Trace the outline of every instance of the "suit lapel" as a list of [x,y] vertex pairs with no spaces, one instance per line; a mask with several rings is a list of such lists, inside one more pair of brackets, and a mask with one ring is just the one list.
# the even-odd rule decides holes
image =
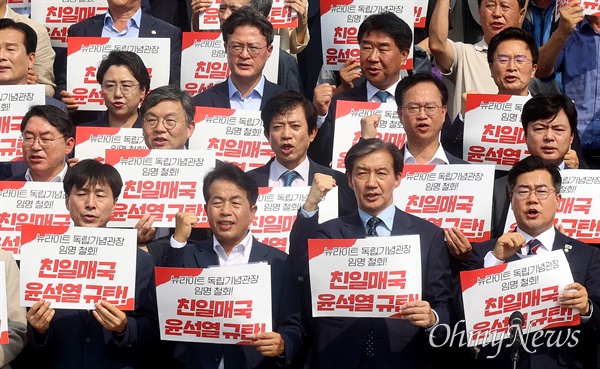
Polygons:
[[[194,256],[196,263],[198,267],[203,268],[210,266],[219,266],[219,261],[218,257],[214,249],[214,245],[212,239],[212,237],[210,242],[194,245],[195,249],[194,252]],[[201,245],[206,245],[207,248],[199,247]]]
[[104,22],[105,15],[103,15],[98,17],[91,20],[92,24],[92,27],[86,28],[86,32],[85,36],[92,36],[101,35],[103,30]]
[[274,158],[271,158],[265,165],[254,170],[252,173],[259,187],[268,187],[269,181],[270,171],[270,167],[274,160]]
[[411,219],[407,216],[408,215],[397,208],[395,210],[394,222],[392,230],[390,235],[401,235],[410,233],[410,230],[413,226]]
[[229,100],[228,80],[214,86],[214,90],[215,94],[213,102],[214,106],[224,106],[227,108],[231,108],[230,99]]
[[143,11],[142,13],[140,21],[139,37],[161,37],[160,30],[156,29],[155,24],[156,26],[156,21],[148,16]]
[[343,238],[358,239],[366,237],[366,231],[361,219],[357,211],[345,217],[342,227],[340,230]]
[[306,181],[310,187],[312,185],[312,181],[316,172],[315,164],[312,160],[308,159],[309,161],[309,170],[308,177],[310,177],[306,179]]
[[269,253],[270,250],[265,248],[262,244],[260,244],[253,236],[252,247],[252,248],[249,259],[249,262],[256,262],[267,261],[267,262],[270,260]]

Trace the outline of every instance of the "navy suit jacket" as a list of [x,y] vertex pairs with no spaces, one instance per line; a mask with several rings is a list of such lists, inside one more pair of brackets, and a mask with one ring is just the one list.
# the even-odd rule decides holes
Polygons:
[[126,311],[128,322],[124,336],[120,337],[102,327],[89,310],[57,309],[45,337],[40,339],[29,324],[28,327],[28,345],[34,349],[38,368],[64,368],[71,369],[92,368],[105,369],[144,368],[147,364],[146,360],[151,356],[153,346],[158,343],[159,333],[153,263],[152,256],[138,248],[136,263],[135,307],[133,311]]
[[[313,178],[316,173],[321,173],[329,175],[335,178],[338,189],[338,216],[346,215],[355,211],[356,209],[356,198],[351,188],[349,187],[346,175],[336,170],[322,166],[309,159],[309,163],[308,186],[312,185]],[[259,187],[269,187],[269,181],[270,167],[275,158],[273,158],[263,166],[247,171],[256,181]]]
[[492,208],[492,227],[491,232],[492,238],[497,238],[504,234],[508,212],[510,208],[510,189],[507,176],[502,176],[494,181]]
[[[196,106],[202,106],[224,108],[231,108],[228,87],[228,81],[226,80],[194,96],[194,102]],[[284,88],[265,79],[263,94],[260,107],[262,109],[271,98],[286,91]]]
[[[271,281],[273,330],[281,334],[285,344],[285,361],[263,356],[253,346],[180,342],[176,344],[173,355],[175,368],[190,368],[217,369],[223,355],[227,369],[272,368],[277,368],[283,365],[289,365],[301,346],[305,333],[300,320],[300,305],[295,278],[288,265],[287,254],[273,247],[261,243],[253,239],[249,262],[268,262],[271,267]],[[199,243],[191,243],[180,249],[166,247],[160,262],[161,266],[174,267],[203,268],[219,265],[218,257],[213,247],[212,237],[211,240]]]
[[[559,346],[555,345],[541,344],[537,339],[536,353],[530,354],[521,348],[520,351],[519,368],[561,368],[570,367],[575,368],[588,367],[591,362],[595,366],[597,342],[599,338],[600,320],[600,250],[596,248],[564,235],[555,229],[556,234],[552,250],[562,250],[567,244],[573,246],[565,255],[570,267],[574,281],[579,283],[587,289],[593,312],[589,322],[574,327],[551,329],[546,331],[554,331],[554,340],[559,333],[562,340],[568,340],[573,344],[573,330],[579,330],[578,343],[573,348],[566,344]],[[508,368],[512,366],[510,357],[512,349],[504,347],[495,359],[486,359],[486,356],[495,354],[498,346],[482,348],[477,357],[476,367],[483,368]],[[468,264],[468,269],[478,269],[483,267],[485,255],[494,248],[497,239],[492,239],[475,246]],[[508,262],[520,260],[520,256],[516,254],[506,260]],[[527,348],[532,349],[531,342]],[[547,332],[544,337],[549,337]]]
[[[375,367],[379,369],[396,368],[425,368],[431,363],[432,357],[429,336],[424,329],[415,326],[405,320],[386,318],[309,318],[312,332],[311,368],[318,369],[357,369],[365,347],[366,336],[372,327],[374,334]],[[427,300],[438,315],[440,324],[450,324],[450,313],[453,289],[449,263],[449,257],[444,240],[444,234],[442,229],[427,221],[404,212],[396,208],[391,235],[419,234],[420,238],[422,277],[422,300]],[[306,299],[310,294],[310,282],[308,276],[308,251],[307,242],[309,238],[342,239],[358,239],[367,237],[365,228],[357,211],[349,215],[318,224],[318,214],[310,218],[306,218],[299,213],[291,232],[290,258],[297,274],[303,285],[303,293]],[[304,301],[303,306],[309,305],[309,301]]]
[[333,145],[333,140],[335,129],[335,116],[337,104],[337,101],[341,100],[354,101],[367,101],[367,93],[366,82],[365,82],[351,89],[334,96],[331,102],[327,115],[314,140],[309,147],[308,152],[308,156],[317,163],[327,167],[329,167],[332,161]]
[[[181,62],[181,45],[182,37],[180,29],[166,22],[152,16],[142,11],[140,23],[139,38],[170,38],[170,71],[169,84],[179,85],[180,80]],[[87,19],[72,25],[68,31],[68,36],[83,37],[101,37],[105,14],[100,14]],[[55,71],[55,80],[57,85],[56,92],[57,99],[60,99],[60,91],[66,90],[66,73],[67,69],[66,52],[66,48],[56,48]]]

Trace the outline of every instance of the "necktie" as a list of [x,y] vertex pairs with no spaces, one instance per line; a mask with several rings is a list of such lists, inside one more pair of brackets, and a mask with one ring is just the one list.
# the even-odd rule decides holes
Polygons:
[[386,91],[379,91],[375,93],[375,95],[379,100],[380,102],[384,103],[388,102],[387,101],[388,96],[390,96],[390,93]]
[[[364,353],[367,357],[372,358],[374,357],[374,333],[372,327],[368,333],[365,346]],[[376,227],[381,223],[381,219],[377,217],[371,217],[367,222],[367,236],[378,237]]]
[[376,217],[371,217],[367,222],[367,236],[378,237],[376,227],[381,223],[381,219],[380,219]]
[[528,255],[536,255],[537,253],[537,251],[541,245],[541,242],[538,240],[534,238],[535,239],[531,239],[528,243],[529,248]]
[[290,187],[292,184],[295,178],[299,176],[299,174],[295,171],[289,171],[281,175],[281,179],[282,178],[284,183],[284,187]]

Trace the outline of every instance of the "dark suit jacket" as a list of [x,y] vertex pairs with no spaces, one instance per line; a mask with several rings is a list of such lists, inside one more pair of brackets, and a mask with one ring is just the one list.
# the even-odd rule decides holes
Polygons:
[[354,101],[367,101],[367,95],[366,82],[365,82],[351,89],[334,96],[330,105],[328,113],[323,124],[319,129],[316,137],[309,147],[308,152],[308,156],[317,163],[327,167],[329,167],[332,161],[333,145],[333,140],[335,128],[335,116],[337,104],[337,101],[341,100]]
[[498,238],[503,234],[509,209],[510,209],[510,189],[507,176],[498,177],[494,182],[492,208],[492,225],[491,234],[492,238]]
[[[290,364],[301,345],[305,332],[301,325],[299,313],[300,305],[294,277],[288,266],[287,254],[277,249],[259,242],[254,238],[249,262],[268,262],[271,267],[271,282],[273,329],[281,335],[285,343],[285,361],[263,356],[252,346],[180,342],[176,344],[173,355],[175,368],[190,368],[217,369],[223,355],[227,369],[272,368],[276,368],[282,365]],[[167,247],[160,261],[161,266],[176,267],[201,268],[219,265],[218,257],[213,248],[213,239],[204,242],[187,244],[184,248],[178,249]]]
[[[231,108],[229,96],[228,81],[226,80],[194,96],[194,102],[196,106],[202,106],[224,108]],[[286,91],[284,88],[265,79],[263,94],[260,107],[262,110],[266,103],[273,97]]]
[[[311,368],[346,369],[357,369],[365,347],[366,336],[372,327],[374,334],[375,365],[378,369],[397,368],[426,368],[431,362],[432,358],[429,337],[425,330],[400,319],[362,318],[329,318],[309,318],[312,332]],[[420,235],[422,279],[422,300],[428,301],[439,317],[439,324],[450,324],[450,309],[453,288],[449,265],[449,256],[446,248],[442,229],[425,220],[396,209],[391,235],[403,235],[416,234]],[[358,239],[366,237],[365,229],[357,211],[349,215],[318,224],[318,214],[310,218],[306,218],[299,213],[291,232],[290,257],[297,275],[302,281],[305,298],[309,296],[310,286],[308,275],[308,251],[307,242],[309,238],[342,239]],[[309,301],[304,301],[303,306],[309,305]]]
[[153,263],[152,257],[147,253],[138,249],[136,265],[135,309],[126,313],[128,320],[125,335],[121,337],[103,328],[88,310],[57,309],[44,339],[37,337],[32,328],[28,325],[28,345],[33,349],[40,368],[69,368],[73,369],[90,368],[142,368],[147,367],[146,359],[151,356],[151,348],[159,341],[159,333]]
[[[154,17],[142,11],[140,25],[139,38],[169,38],[171,43],[170,56],[170,71],[169,84],[174,84],[179,85],[180,80],[181,62],[181,41],[182,37],[180,29],[168,23]],[[68,36],[85,37],[101,37],[105,14],[100,14],[77,23],[71,26],[68,31]],[[55,80],[57,85],[56,92],[57,99],[60,99],[60,91],[66,90],[66,73],[67,69],[66,54],[66,48],[56,48],[55,71]]]
[[[536,347],[537,353],[531,354],[520,348],[519,368],[572,368],[589,367],[591,362],[595,368],[597,342],[599,337],[600,321],[600,251],[596,248],[564,235],[555,229],[556,234],[552,250],[561,250],[568,244],[573,246],[565,255],[570,267],[574,281],[579,283],[587,289],[593,312],[589,322],[574,327],[553,329],[546,330],[554,332],[554,339],[560,334],[561,340],[569,339],[571,345],[548,345],[544,339],[544,344]],[[485,368],[508,368],[512,367],[510,356],[512,349],[504,347],[495,359],[486,359],[486,356],[495,354],[498,348],[496,344],[492,347],[487,346],[478,354],[476,367]],[[474,247],[473,252],[468,264],[468,269],[478,269],[483,267],[485,255],[494,248],[497,239],[491,239]],[[573,330],[579,330],[578,342],[573,348]],[[520,260],[520,256],[516,254],[507,260],[508,262]],[[531,350],[531,341],[527,347]],[[548,337],[548,333],[543,337]]]
[[[338,216],[346,215],[355,211],[356,209],[356,198],[353,191],[349,188],[347,177],[342,173],[336,170],[322,166],[309,159],[309,172],[308,185],[311,186],[315,173],[320,173],[327,174],[335,178],[338,189]],[[270,167],[275,158],[273,158],[262,167],[253,169],[247,172],[256,180],[259,187],[268,187],[269,182]]]

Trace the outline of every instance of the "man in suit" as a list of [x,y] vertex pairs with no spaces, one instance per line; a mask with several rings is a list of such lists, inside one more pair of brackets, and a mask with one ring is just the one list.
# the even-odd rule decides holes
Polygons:
[[[83,37],[113,37],[142,38],[170,38],[170,71],[169,84],[179,85],[181,62],[181,29],[141,11],[141,0],[120,1],[116,0],[108,0],[108,11],[103,15],[94,16],[73,25],[68,29],[68,36]],[[77,105],[71,93],[66,90],[66,73],[67,69],[66,48],[59,48],[57,52],[55,67],[57,89],[57,98],[61,98],[69,108],[76,109]]]
[[[596,346],[600,324],[600,281],[598,277],[600,270],[600,251],[596,248],[566,236],[555,228],[553,222],[561,200],[560,190],[561,176],[557,166],[539,157],[532,155],[515,164],[507,174],[511,193],[510,200],[517,223],[516,229],[499,237],[475,246],[469,262],[470,269],[493,266],[521,259],[525,255],[536,255],[557,250],[564,250],[575,282],[564,286],[558,300],[560,306],[579,310],[581,322],[580,326],[558,329],[552,329],[554,336],[562,334],[565,340],[574,329],[580,332],[576,344],[560,345],[548,341],[541,345],[537,338],[536,352],[530,353],[520,348],[518,368],[539,368],[584,367],[596,361]],[[484,347],[478,355],[476,367],[487,368],[503,368],[511,366],[511,348],[503,346],[496,358],[487,357],[495,354],[499,347]],[[545,337],[552,337],[546,332]],[[487,352],[490,348],[494,353]]]
[[[424,368],[431,364],[430,329],[439,324],[450,324],[450,307],[453,289],[448,257],[442,229],[427,221],[404,212],[393,205],[393,191],[400,183],[403,164],[402,152],[392,143],[373,138],[360,141],[349,150],[345,159],[348,181],[356,196],[358,210],[349,215],[318,224],[318,204],[335,183],[331,177],[316,174],[306,201],[300,210],[291,232],[290,256],[295,271],[301,282],[304,296],[310,296],[310,289],[307,240],[311,238],[348,239],[366,238],[367,234],[374,236],[388,236],[416,234],[420,236],[423,300],[408,302],[403,306],[401,319],[350,318],[308,318],[312,333],[311,368],[395,368],[399,365],[408,368]],[[305,306],[311,301],[304,301]]]
[[[80,369],[87,367],[118,368],[142,368],[144,359],[151,355],[151,346],[157,343],[159,336],[152,256],[137,249],[136,265],[135,306],[133,311],[124,312],[110,303],[103,300],[95,304],[95,310],[52,309],[50,301],[39,300],[27,311],[28,331],[28,344],[35,352],[33,359],[38,360],[39,367]],[[66,205],[75,226],[90,227],[105,227],[109,221],[122,188],[122,181],[118,171],[111,166],[88,158],[79,162],[70,169],[63,182],[66,198]]]
[[360,47],[360,66],[366,81],[351,89],[332,96],[336,87],[327,83],[315,87],[313,101],[319,114],[318,121],[319,130],[314,142],[309,149],[308,156],[321,165],[329,166],[332,159],[333,141],[335,130],[335,119],[337,100],[381,102],[394,102],[396,87],[400,79],[400,69],[406,63],[412,43],[412,34],[411,29],[402,19],[390,12],[385,12],[368,16],[361,24],[358,31],[358,40]]
[[298,186],[311,186],[315,173],[323,173],[335,178],[339,190],[338,195],[338,215],[346,215],[356,210],[356,201],[344,174],[338,171],[319,165],[307,157],[307,151],[317,132],[316,124],[317,114],[314,105],[297,91],[287,91],[270,99],[261,113],[264,128],[264,132],[276,156],[263,166],[252,170],[248,172],[256,181],[259,187]]
[[73,126],[67,113],[52,105],[38,105],[30,108],[22,120],[21,125],[23,160],[27,168],[25,172],[15,175],[7,180],[15,181],[63,182],[68,169],[66,158],[73,150],[76,141],[72,138]]
[[45,91],[47,96],[54,96],[54,79],[53,66],[55,58],[55,52],[52,48],[48,31],[43,25],[22,14],[19,14],[11,9],[6,0],[0,0],[0,13],[2,17],[14,20],[16,22],[20,22],[28,24],[35,32],[37,36],[37,44],[35,48],[35,61],[33,67],[29,69],[28,77],[28,82],[32,84],[39,83],[45,85]]
[[256,368],[273,368],[290,365],[302,341],[305,333],[300,323],[299,311],[300,307],[294,275],[287,266],[287,255],[281,251],[257,241],[248,229],[257,210],[258,186],[251,176],[232,164],[223,164],[205,176],[203,186],[203,191],[206,202],[205,208],[208,222],[213,233],[212,239],[199,243],[188,243],[188,238],[197,218],[181,212],[176,216],[177,228],[161,261],[162,266],[200,268],[236,265],[258,262],[267,262],[271,267],[271,289],[273,326],[274,332],[258,333],[250,346],[198,343],[180,343],[176,345],[173,358],[175,366],[179,368],[204,368],[208,369],[227,368],[239,369]]
[[[569,151],[574,138],[577,125],[577,112],[573,102],[563,95],[557,94],[555,95],[538,95],[527,101],[522,110],[521,120],[525,135],[527,148],[531,154],[540,157],[544,162],[555,166],[560,170],[569,169],[565,162],[565,157]],[[495,181],[492,209],[492,237],[498,237],[504,233],[506,219],[509,208],[510,190],[507,177],[503,176]]]
[[[175,85],[160,86],[148,94],[140,107],[139,114],[142,120],[142,130],[145,143],[149,149],[164,149],[185,150],[188,140],[195,131],[194,117],[195,109],[193,100],[189,93]],[[138,246],[149,251],[153,256],[158,257],[168,240],[165,236],[169,236],[172,231],[168,228],[154,228],[153,223],[155,218],[149,214],[144,214],[135,227],[138,231]],[[194,239],[205,239],[206,237],[203,230],[194,230]],[[157,242],[149,244],[153,240]]]
[[269,81],[264,77],[263,72],[266,63],[272,52],[273,28],[271,24],[266,18],[248,7],[242,7],[232,13],[222,24],[221,28],[231,73],[227,80],[212,87],[194,97],[194,101],[197,106],[204,106],[250,110],[261,110],[269,99],[286,90],[281,87]]
[[[303,90],[299,73],[299,68],[297,60],[285,50],[283,49],[285,40],[281,40],[281,48],[278,53],[279,57],[278,73],[277,84],[285,89],[298,91],[302,92]],[[219,24],[222,26],[232,13],[242,7],[248,6],[268,19],[272,6],[272,0],[221,0],[219,7]],[[193,0],[191,6],[193,11],[192,20],[192,31],[198,31],[198,20],[200,15],[205,12],[208,7],[212,5],[213,0]],[[288,45],[291,41],[291,37],[297,38],[295,30],[288,38]],[[278,32],[274,30],[274,35]],[[297,42],[293,44],[297,45]]]
[[[444,164],[468,164],[468,162],[456,157],[444,150],[439,140],[447,109],[448,93],[446,86],[438,79],[430,73],[417,73],[402,79],[396,86],[395,95],[398,115],[406,133],[406,143],[402,149],[405,164],[428,164],[433,165]],[[361,119],[361,137],[366,139],[375,137],[380,116],[376,114]]]

